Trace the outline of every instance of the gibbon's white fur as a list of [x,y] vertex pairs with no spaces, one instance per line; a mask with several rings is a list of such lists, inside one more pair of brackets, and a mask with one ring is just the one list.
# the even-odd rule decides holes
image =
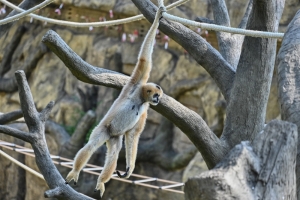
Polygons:
[[98,179],[95,191],[100,190],[101,198],[105,190],[104,183],[108,182],[116,168],[118,156],[122,146],[122,141],[123,135],[125,135],[126,155],[126,172],[122,175],[117,171],[118,176],[121,178],[128,178],[134,170],[139,137],[144,128],[145,123],[147,116],[147,111],[149,104],[153,105],[157,105],[163,94],[161,87],[153,83],[147,83],[152,66],[152,53],[157,29],[159,25],[159,20],[162,15],[162,13],[165,9],[161,7],[158,10],[156,14],[155,19],[142,44],[138,57],[138,61],[128,83],[123,88],[119,96],[115,101],[107,113],[98,125],[94,128],[87,144],[75,156],[73,168],[66,177],[66,183],[67,183],[74,179],[74,185],[78,181],[78,177],[81,170],[86,164],[94,152],[102,145],[106,142],[107,148],[107,152],[104,167]]

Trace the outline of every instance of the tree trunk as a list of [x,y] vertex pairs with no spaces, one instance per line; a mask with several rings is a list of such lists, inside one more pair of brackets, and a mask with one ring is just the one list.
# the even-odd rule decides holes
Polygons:
[[271,199],[296,199],[296,184],[295,171],[296,163],[297,141],[298,136],[297,128],[294,124],[277,120],[272,120],[265,128],[254,140],[251,148],[250,142],[243,142],[231,150],[227,158],[223,160],[212,170],[203,173],[197,177],[188,180],[185,186],[185,196],[187,200],[210,199],[219,200],[230,199],[251,199],[255,200],[260,199],[266,200]]

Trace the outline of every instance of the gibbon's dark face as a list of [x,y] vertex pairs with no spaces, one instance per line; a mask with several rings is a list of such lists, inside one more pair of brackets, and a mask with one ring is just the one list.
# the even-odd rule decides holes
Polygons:
[[161,87],[156,84],[152,83],[147,83],[143,88],[143,94],[145,101],[150,103],[152,105],[157,105],[159,103],[160,99],[161,98],[163,94],[163,89],[162,91]]

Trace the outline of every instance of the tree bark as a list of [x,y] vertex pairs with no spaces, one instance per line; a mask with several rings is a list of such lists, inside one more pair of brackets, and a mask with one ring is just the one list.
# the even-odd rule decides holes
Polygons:
[[210,199],[218,200],[231,199],[267,200],[282,199],[296,199],[296,193],[295,162],[296,157],[298,133],[296,125],[290,123],[277,120],[273,120],[267,125],[262,133],[257,136],[253,142],[253,147],[247,142],[243,142],[232,149],[227,158],[225,158],[212,170],[205,172],[194,178],[189,179],[185,185],[185,196],[187,200]]
[[[255,137],[263,128],[265,121],[266,110],[273,73],[276,51],[276,39],[263,38],[245,37],[241,55],[236,74],[234,86],[232,89],[231,97],[227,109],[225,125],[221,139],[227,142],[231,148],[242,141],[247,140],[252,141]],[[262,1],[254,0],[252,11],[247,24],[247,29],[264,31],[277,32],[280,19],[284,5],[284,0],[269,1],[267,0]]]
[[[279,99],[281,107],[281,115],[282,119],[296,124],[298,127],[298,133],[300,130],[300,86],[300,73],[299,69],[300,65],[299,57],[300,51],[300,11],[298,11],[293,19],[290,23],[286,32],[283,39],[281,47],[278,53],[277,61],[278,73],[278,81]],[[300,200],[300,143],[298,139],[297,165],[296,169],[297,183],[297,196]]]

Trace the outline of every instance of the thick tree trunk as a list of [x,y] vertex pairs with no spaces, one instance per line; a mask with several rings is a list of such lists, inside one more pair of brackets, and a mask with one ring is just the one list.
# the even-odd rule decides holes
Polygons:
[[[294,18],[290,23],[286,32],[283,40],[282,45],[279,51],[277,60],[278,68],[278,83],[279,99],[281,107],[281,111],[282,119],[296,124],[298,127],[298,133],[300,129],[300,89],[299,85],[300,81],[300,73],[299,69],[300,65],[299,57],[300,49],[300,11],[298,11]],[[296,171],[297,181],[297,196],[300,200],[300,143],[298,140],[297,165]]]
[[277,120],[273,120],[265,127],[264,131],[257,136],[253,142],[253,147],[251,147],[249,142],[243,142],[231,150],[228,157],[222,161],[212,170],[203,173],[199,176],[188,180],[185,186],[185,196],[187,200],[210,199],[244,199],[251,199],[255,200],[260,199],[264,200],[285,199],[296,199],[296,192],[295,163],[297,148],[297,127],[293,124]]

